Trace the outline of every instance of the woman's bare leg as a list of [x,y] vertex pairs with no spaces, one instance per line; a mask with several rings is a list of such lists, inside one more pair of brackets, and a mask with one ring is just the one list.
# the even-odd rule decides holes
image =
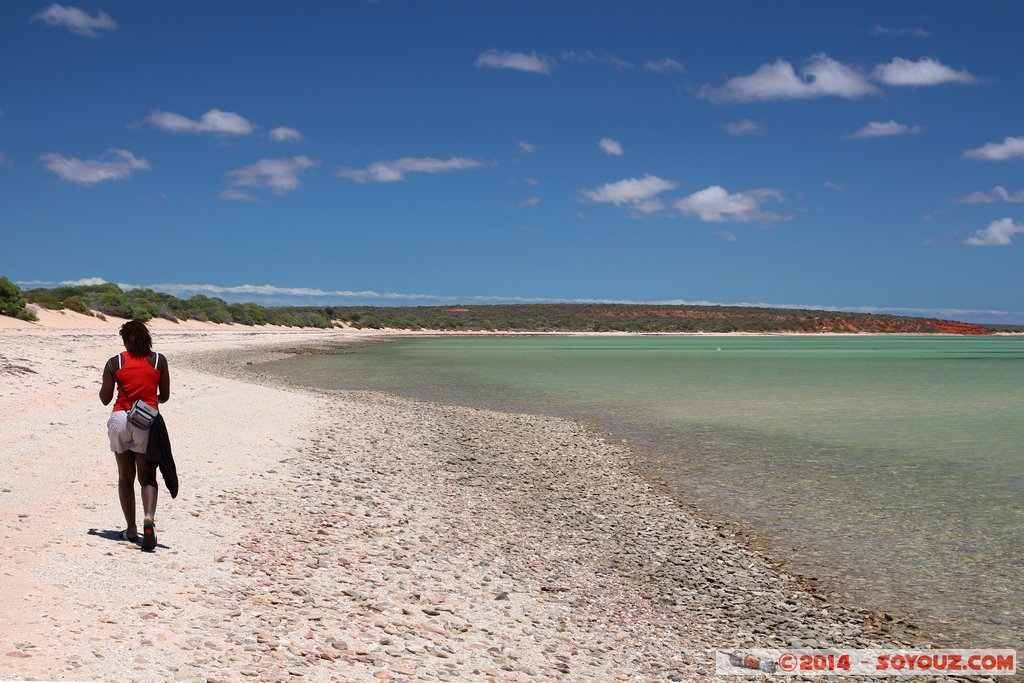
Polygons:
[[141,486],[141,492],[145,518],[151,521],[155,519],[155,512],[157,504],[158,494],[158,490],[156,476],[156,468],[150,468],[145,458],[145,454],[135,453],[135,463],[138,471],[138,475]]
[[136,511],[134,493],[134,486],[136,475],[136,458],[134,453],[128,451],[116,454],[116,458],[118,470],[118,491],[120,504],[127,524],[127,536],[132,537],[137,536],[138,531],[135,517]]

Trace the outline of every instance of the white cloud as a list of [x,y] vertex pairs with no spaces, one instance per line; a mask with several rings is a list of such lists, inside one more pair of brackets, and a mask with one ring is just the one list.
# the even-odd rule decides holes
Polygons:
[[172,132],[199,133],[211,133],[241,135],[249,135],[255,130],[255,126],[245,118],[235,113],[222,111],[218,109],[212,109],[201,116],[199,120],[194,120],[176,113],[153,110],[146,119],[149,123],[158,128]]
[[661,74],[665,74],[681,72],[684,70],[684,66],[679,62],[670,58],[666,57],[658,61],[648,60],[644,62],[644,69]]
[[604,62],[609,64],[621,71],[631,69],[635,66],[627,61],[612,55],[606,53],[598,54],[591,51],[578,52],[574,50],[570,50],[563,53],[561,57],[563,61],[571,61],[581,63],[588,63],[596,61]]
[[520,206],[528,208],[537,208],[540,204],[541,201],[539,197],[529,197],[520,201],[519,204]]
[[254,195],[243,191],[231,189],[226,189],[219,192],[217,196],[221,199],[227,201],[242,201],[253,202],[258,201],[258,198]]
[[67,158],[54,152],[40,157],[45,167],[67,181],[89,186],[103,182],[125,179],[137,170],[149,170],[151,164],[145,159],[135,157],[130,151],[110,148],[104,156],[97,160],[83,160],[76,158]]
[[813,56],[806,62],[798,76],[790,62],[780,59],[772,64],[763,64],[751,75],[731,78],[722,87],[703,86],[698,93],[699,97],[716,102],[742,102],[816,98],[826,96],[836,96],[851,99],[878,94],[878,89],[869,83],[865,75],[858,69],[833,60],[822,52]]
[[870,34],[876,36],[900,36],[909,35],[922,38],[931,37],[931,33],[921,28],[913,27],[897,28],[893,28],[876,25],[870,30]]
[[[197,294],[222,297],[230,301],[250,301],[257,297],[268,304],[285,303],[301,298],[306,305],[338,303],[338,299],[359,299],[371,301],[395,302],[404,301],[450,303],[643,303],[671,305],[676,304],[719,305],[708,301],[689,302],[680,300],[664,301],[639,301],[600,299],[575,299],[509,296],[467,295],[450,296],[427,293],[378,292],[373,290],[326,289],[302,287],[285,287],[268,284],[256,285],[248,284],[224,286],[205,283],[167,283],[145,284],[116,283],[122,290],[147,289],[179,296],[189,296]],[[78,280],[57,282],[36,280],[15,282],[21,287],[41,287],[85,285],[100,285],[110,282],[103,278],[85,278]],[[805,306],[792,306],[792,308],[808,308]]]
[[349,178],[358,183],[375,182],[390,182],[403,181],[408,173],[444,173],[455,170],[468,170],[481,168],[487,166],[486,162],[476,159],[451,156],[446,160],[427,157],[422,158],[406,157],[394,160],[375,162],[362,169],[356,169],[348,167],[340,168],[337,172],[340,176]]
[[910,125],[899,123],[894,120],[890,120],[885,122],[873,121],[869,123],[851,135],[852,138],[871,138],[910,134],[920,134],[925,129],[921,126],[916,124]]
[[929,86],[950,83],[973,84],[978,80],[966,70],[958,71],[944,65],[932,58],[923,58],[915,62],[907,59],[896,57],[890,63],[877,65],[873,73],[874,78],[890,86]]
[[663,206],[656,196],[662,192],[674,189],[678,186],[676,182],[660,178],[646,173],[642,178],[629,178],[614,182],[605,184],[593,189],[584,190],[581,195],[587,200],[597,203],[609,203],[619,206],[626,205],[641,212],[648,213],[660,210]]
[[979,230],[965,241],[965,244],[973,246],[1007,246],[1012,244],[1011,237],[1017,234],[1024,234],[1024,224],[1015,224],[1011,218],[1004,218],[992,222],[987,228]]
[[253,164],[230,171],[226,175],[230,177],[235,185],[250,187],[266,187],[276,194],[282,194],[297,189],[300,185],[298,176],[303,171],[316,166],[320,163],[305,156],[297,156],[292,158],[272,159],[262,159]]
[[729,242],[737,242],[737,237],[733,232],[725,230],[718,230],[714,233],[720,236],[724,239]]
[[[317,303],[327,305],[347,299],[353,299],[390,304],[403,301],[426,303],[537,303],[560,302],[566,300],[511,296],[452,296],[424,293],[379,292],[371,290],[330,290],[300,287],[284,287],[267,284],[259,285],[246,284],[231,286],[222,286],[210,284],[179,284],[175,283],[140,285],[117,283],[124,290],[145,288],[180,296],[199,294],[222,297],[234,301],[260,299],[267,304],[289,303],[299,299],[307,305]],[[34,281],[17,283],[27,285],[44,286],[52,283]],[[594,303],[598,300],[579,300],[578,303]],[[100,285],[105,281],[99,279]]]
[[[204,294],[218,296],[227,296],[237,300],[241,297],[253,296],[268,297],[330,298],[337,299],[353,298],[387,300],[442,300],[447,298],[428,294],[379,293],[371,290],[327,290],[316,288],[292,287],[281,287],[268,284],[260,285],[247,284],[231,286],[221,286],[210,284],[151,284],[143,287],[158,291],[178,295]],[[119,284],[122,289],[138,289],[144,286]]]
[[597,54],[591,51],[578,52],[574,50],[567,50],[562,53],[561,58],[564,61],[572,61],[582,63],[586,63],[598,60]]
[[490,49],[478,56],[475,62],[475,66],[505,69],[509,69],[532,73],[550,74],[555,62],[552,58],[542,55],[538,55],[534,52],[527,54],[520,52],[512,52]]
[[980,191],[978,191],[965,196],[955,198],[952,200],[954,203],[965,204],[992,203],[999,201],[996,197],[989,193]]
[[996,186],[989,192],[976,192],[953,200],[955,203],[968,204],[1004,202],[1009,203],[1024,203],[1024,190],[1019,190],[1011,194],[1002,186]]
[[606,55],[605,60],[612,66],[621,71],[631,69],[635,66],[627,61],[611,55]]
[[74,280],[65,280],[58,283],[61,286],[99,286],[107,283],[106,279],[93,277],[91,278],[85,278]]
[[1002,161],[1011,159],[1017,157],[1024,157],[1024,137],[1007,137],[1000,143],[989,143],[979,148],[968,150],[963,153],[964,157],[981,160],[994,161]]
[[269,131],[268,136],[272,141],[279,142],[294,142],[301,141],[303,138],[302,134],[297,129],[289,127],[277,127]]
[[524,155],[529,155],[533,153],[538,149],[537,145],[533,144],[523,141],[519,141],[517,144],[520,153]]
[[728,134],[735,136],[757,135],[764,131],[760,124],[749,119],[744,119],[726,124],[724,128]]
[[621,156],[625,154],[621,143],[615,140],[607,138],[602,138],[597,145],[609,156]]
[[779,190],[763,188],[730,194],[722,186],[714,185],[674,202],[674,206],[684,213],[695,213],[704,222],[748,222],[760,220],[784,220],[788,217],[762,211],[761,206],[766,200],[783,201],[783,195]]
[[540,185],[540,180],[534,177],[527,177],[526,180],[527,184],[531,185],[532,186],[536,186]]
[[839,191],[843,191],[848,189],[848,185],[844,183],[840,183],[832,181],[826,180],[823,184],[823,188],[830,189]]
[[4,153],[0,151],[0,165],[13,165],[13,160]]
[[52,26],[57,26],[66,28],[76,35],[91,37],[100,37],[99,31],[115,31],[118,27],[117,23],[107,14],[98,10],[95,17],[76,7],[67,7],[54,3],[33,17],[33,21],[40,20]]

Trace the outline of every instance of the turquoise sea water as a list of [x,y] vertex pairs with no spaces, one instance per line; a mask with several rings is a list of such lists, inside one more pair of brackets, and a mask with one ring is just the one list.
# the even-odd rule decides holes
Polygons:
[[377,389],[449,403],[581,417],[642,448],[680,496],[710,515],[739,521],[767,539],[793,570],[819,577],[864,606],[912,613],[938,640],[961,647],[1022,646],[1024,634],[1024,338],[1016,337],[496,337],[405,340],[331,356],[309,356],[268,364],[267,369],[310,384],[340,389]]

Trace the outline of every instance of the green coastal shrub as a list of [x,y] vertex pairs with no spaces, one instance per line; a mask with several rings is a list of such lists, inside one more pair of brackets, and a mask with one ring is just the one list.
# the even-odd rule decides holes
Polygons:
[[187,300],[185,312],[179,317],[217,323],[229,323],[233,321],[232,314],[226,302],[216,297],[208,297],[204,295],[196,295]]
[[14,317],[28,321],[36,321],[38,318],[33,312],[26,309],[26,301],[20,288],[4,276],[0,276],[0,314]]
[[81,296],[73,295],[64,299],[62,303],[64,308],[80,314],[91,315],[89,307],[86,301]]
[[19,287],[13,283],[5,276],[0,276],[0,314],[13,315],[25,306],[25,300]]
[[100,294],[97,299],[97,308],[108,315],[124,318],[130,318],[127,308],[127,301],[123,293],[119,290],[115,292],[107,291]]
[[251,326],[256,325],[266,325],[268,320],[265,309],[257,304],[251,303],[244,303],[242,304],[230,304],[228,307],[233,322],[237,324],[247,325]]
[[60,299],[48,292],[31,291],[27,293],[26,300],[30,303],[34,303],[48,310],[62,310],[64,306]]

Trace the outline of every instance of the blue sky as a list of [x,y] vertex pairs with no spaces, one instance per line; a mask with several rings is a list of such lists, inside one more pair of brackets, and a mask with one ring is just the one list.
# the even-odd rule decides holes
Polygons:
[[97,279],[188,295],[199,293],[272,303],[407,304],[561,301],[709,302],[835,307],[996,322],[1024,322],[1024,40],[1024,4],[1007,2],[444,2],[355,0],[348,2],[4,2],[0,6],[0,272],[23,285]]

